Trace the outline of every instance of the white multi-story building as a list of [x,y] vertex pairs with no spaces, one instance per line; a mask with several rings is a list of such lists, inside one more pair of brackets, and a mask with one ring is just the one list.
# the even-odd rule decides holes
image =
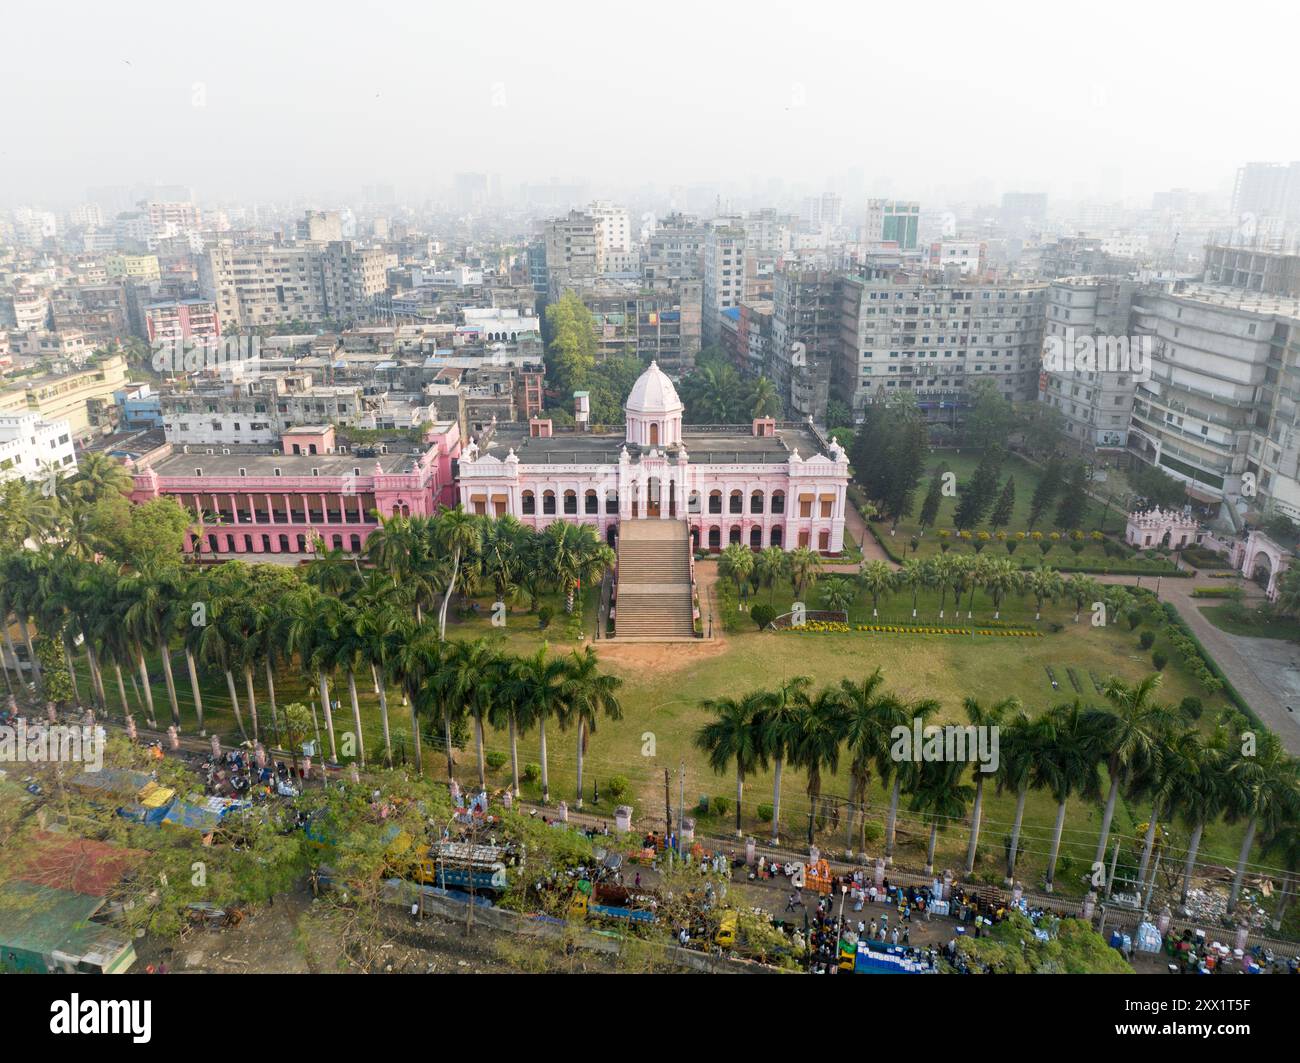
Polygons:
[[25,413],[0,416],[0,481],[21,478],[34,482],[40,481],[54,470],[69,474],[77,469],[71,428],[66,420],[44,421],[38,413]]
[[724,310],[737,307],[745,296],[746,258],[746,236],[743,228],[731,225],[723,225],[710,229],[704,244],[704,261],[702,295],[702,341],[705,346],[717,344],[720,334],[720,316]]
[[632,250],[630,215],[627,208],[603,201],[591,203],[586,212],[596,220],[598,238],[605,256],[625,255]]

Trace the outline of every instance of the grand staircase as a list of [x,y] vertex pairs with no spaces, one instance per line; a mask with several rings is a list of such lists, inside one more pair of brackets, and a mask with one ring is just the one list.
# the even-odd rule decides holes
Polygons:
[[619,534],[615,626],[616,640],[669,641],[695,638],[690,563],[690,541],[686,523],[680,520],[647,518],[620,522]]

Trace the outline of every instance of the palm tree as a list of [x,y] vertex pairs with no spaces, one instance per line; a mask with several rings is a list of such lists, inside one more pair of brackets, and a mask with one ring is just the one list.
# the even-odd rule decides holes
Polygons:
[[786,574],[787,558],[786,552],[779,547],[767,547],[758,553],[755,559],[755,571],[758,575],[760,586],[769,590],[769,603],[773,593],[775,584]]
[[901,567],[897,570],[896,578],[899,585],[910,590],[912,599],[912,611],[911,615],[914,620],[917,616],[917,602],[919,591],[928,584],[930,577],[924,562],[914,557],[903,560]]
[[859,848],[865,850],[866,803],[874,764],[889,754],[890,730],[897,715],[896,704],[893,698],[883,692],[884,678],[882,670],[878,667],[860,681],[845,679],[840,682],[840,697],[846,713],[845,740],[850,759],[850,786],[846,849],[851,849],[855,822],[861,821],[862,829]]
[[1002,728],[999,735],[999,763],[995,777],[999,796],[1006,790],[1016,793],[1016,807],[1007,852],[1005,885],[1013,885],[1026,797],[1034,777],[1037,757],[1044,733],[1044,723],[1040,720],[1032,720],[1022,708],[1014,711],[1007,726]]
[[774,417],[779,416],[781,409],[781,402],[774,384],[770,379],[761,375],[754,381],[751,394],[752,401],[749,413],[752,418],[770,416]]
[[1096,798],[1100,791],[1099,762],[1095,721],[1079,699],[1072,703],[1065,703],[1052,708],[1045,717],[1034,773],[1034,787],[1049,789],[1058,804],[1057,813],[1045,883],[1045,892],[1052,892],[1068,800],[1076,794],[1090,800]]
[[820,588],[820,596],[823,607],[831,611],[846,612],[853,603],[856,597],[854,584],[848,579],[843,577],[835,577],[824,580]]
[[1297,871],[1300,867],[1300,823],[1294,819],[1278,824],[1265,840],[1263,848],[1264,853],[1279,862],[1284,870],[1282,891],[1273,912],[1272,926],[1275,931],[1280,930],[1295,892]]
[[1229,795],[1226,773],[1227,754],[1221,738],[1217,736],[1209,740],[1197,738],[1171,743],[1166,750],[1172,761],[1167,776],[1168,807],[1177,810],[1179,815],[1191,829],[1182,883],[1180,905],[1186,908],[1199,847],[1206,825],[1219,817],[1225,809]]
[[821,796],[822,774],[824,770],[834,773],[838,770],[839,757],[847,726],[847,716],[837,688],[827,686],[811,696],[805,689],[798,692],[798,713],[793,729],[789,758],[791,763],[803,768],[806,773],[806,789],[809,805],[808,844],[813,845],[816,819]]
[[1169,709],[1153,700],[1161,681],[1160,673],[1154,673],[1136,684],[1128,684],[1114,677],[1104,686],[1104,695],[1110,704],[1110,710],[1092,710],[1090,716],[1110,780],[1094,864],[1103,863],[1120,785],[1129,785],[1152,765],[1163,735],[1172,721]]
[[718,566],[719,577],[733,579],[738,596],[743,583],[755,568],[755,556],[752,550],[738,543],[727,545],[719,557]]
[[1035,621],[1041,620],[1041,613],[1045,600],[1054,600],[1062,593],[1064,585],[1058,572],[1048,566],[1041,564],[1025,574],[1025,588],[1034,596],[1036,603]]
[[895,585],[894,574],[887,562],[878,559],[865,563],[859,574],[859,581],[866,592],[872,597],[872,618],[878,618],[878,605],[881,597],[888,597]]
[[986,585],[990,575],[990,559],[982,556],[967,557],[966,584],[970,592],[967,610],[967,619],[971,620],[973,616],[973,602],[976,590],[981,587]]
[[303,588],[290,598],[288,605],[290,617],[286,633],[285,649],[288,654],[298,654],[304,673],[315,673],[330,744],[330,760],[337,762],[338,757],[329,686],[330,671],[330,635],[320,621],[329,598],[312,585]]
[[549,525],[543,533],[544,552],[550,572],[565,593],[565,613],[574,612],[576,589],[584,582],[597,582],[615,562],[615,555],[611,548],[600,541],[589,524],[576,525],[563,521],[556,521]]
[[766,703],[766,694],[761,691],[753,691],[739,698],[723,697],[701,701],[701,706],[715,717],[700,728],[694,738],[695,747],[707,755],[709,764],[715,773],[722,774],[734,759],[736,772],[736,839],[742,837],[742,810],[745,776],[760,768],[766,770],[766,757],[761,734],[762,711]]
[[355,730],[356,759],[361,767],[365,767],[365,745],[355,678],[357,668],[365,665],[366,640],[359,626],[360,614],[356,608],[338,599],[326,599],[324,613],[319,619],[326,633],[322,653],[331,666],[342,669],[347,681]]
[[480,788],[486,788],[486,773],[484,749],[483,720],[489,713],[495,690],[499,683],[499,655],[490,647],[485,639],[480,638],[470,642],[452,643],[448,657],[446,675],[450,687],[448,695],[465,706],[474,719],[477,763]]
[[387,686],[394,670],[394,657],[398,650],[404,615],[398,604],[402,597],[386,576],[380,581],[373,581],[372,590],[377,593],[362,593],[358,598],[356,619],[362,659],[369,664],[375,676],[385,750],[385,764],[392,766],[393,757],[387,694]]
[[[999,729],[999,733],[994,740],[1000,742],[1000,726],[1002,719],[1021,710],[1021,704],[1018,698],[1011,696],[1003,699],[987,708],[973,697],[964,698],[963,705],[967,717],[973,727],[989,730]],[[969,875],[973,873],[981,823],[983,789],[988,773],[983,770],[983,765],[977,765],[975,772],[974,802],[972,808],[970,832],[964,874]],[[999,760],[1001,752],[999,747]]]
[[779,843],[781,784],[784,765],[791,752],[799,710],[799,696],[812,679],[808,676],[797,676],[781,683],[777,689],[766,694],[759,722],[760,736],[764,759],[770,758],[774,764],[774,782],[772,843]]
[[987,560],[983,581],[984,586],[994,605],[994,620],[1000,619],[1000,607],[1007,594],[1015,590],[1020,585],[1021,579],[1020,571],[1010,558]]
[[544,642],[536,653],[516,661],[507,684],[507,695],[518,708],[521,718],[538,723],[543,804],[549,802],[549,783],[546,732],[546,720],[553,717],[563,722],[566,705],[567,665],[561,658],[548,657],[548,647]]
[[910,809],[921,814],[930,827],[925,868],[925,875],[932,875],[934,868],[934,858],[938,833],[949,823],[963,818],[976,789],[961,781],[965,772],[965,763],[954,760],[924,761],[917,764],[916,775],[911,791]]
[[823,564],[818,554],[807,547],[801,545],[789,553],[787,560],[787,568],[793,583],[796,600],[802,600],[805,588],[815,583]]
[[1074,600],[1076,608],[1074,620],[1078,624],[1084,604],[1088,602],[1095,601],[1101,596],[1101,584],[1096,580],[1080,573],[1072,573],[1064,583],[1064,593]]
[[1168,799],[1179,769],[1179,762],[1184,756],[1200,754],[1200,734],[1193,729],[1177,731],[1171,729],[1158,735],[1156,744],[1146,769],[1134,778],[1132,790],[1135,796],[1144,795],[1150,800],[1151,806],[1135,883],[1140,895],[1155,844],[1155,837],[1160,818],[1168,804]]
[[439,637],[445,641],[447,612],[451,597],[460,577],[460,570],[463,557],[475,549],[478,542],[478,536],[473,517],[458,507],[442,510],[437,519],[435,537],[440,548],[452,556],[452,565],[439,613]]
[[891,743],[876,763],[877,773],[882,783],[892,780],[891,797],[886,823],[884,860],[892,866],[896,842],[897,814],[901,795],[905,787],[909,789],[914,785],[919,761],[915,759],[901,759],[894,756],[892,737],[897,728],[905,728],[909,733],[914,731],[913,720],[920,720],[922,724],[940,709],[939,701],[932,699],[921,699],[910,702],[894,701],[888,703],[894,721],[889,728]]
[[958,558],[947,554],[942,554],[929,560],[932,584],[940,589],[941,595],[940,607],[938,618],[943,621],[945,615],[947,595],[952,582],[953,575],[952,571],[954,564],[958,563]]
[[1287,755],[1276,735],[1266,731],[1259,734],[1252,756],[1243,745],[1228,765],[1227,780],[1229,789],[1228,822],[1247,822],[1227,905],[1227,913],[1231,915],[1237,906],[1249,856],[1257,832],[1262,826],[1264,837],[1270,837],[1284,824],[1300,816],[1300,761]]
[[566,661],[567,673],[564,688],[566,721],[576,724],[577,736],[577,809],[583,808],[583,766],[588,736],[596,732],[598,716],[603,715],[612,720],[622,719],[622,708],[617,693],[623,682],[619,677],[598,671],[598,658],[590,646],[586,646],[581,653],[575,649]]

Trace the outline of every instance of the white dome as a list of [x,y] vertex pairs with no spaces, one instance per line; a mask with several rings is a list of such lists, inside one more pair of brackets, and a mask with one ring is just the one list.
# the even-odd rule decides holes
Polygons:
[[631,413],[650,415],[663,415],[679,413],[684,409],[672,382],[654,361],[637,379],[625,404],[625,410]]

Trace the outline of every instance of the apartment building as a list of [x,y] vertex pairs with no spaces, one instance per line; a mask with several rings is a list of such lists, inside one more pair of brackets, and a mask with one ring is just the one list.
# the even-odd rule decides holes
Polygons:
[[55,470],[67,476],[76,470],[76,462],[71,428],[67,421],[43,419],[37,412],[0,416],[0,481],[22,478],[35,483]]
[[600,223],[590,214],[574,210],[563,218],[553,219],[546,224],[544,237],[549,298],[556,301],[564,290],[583,280],[591,280],[604,272],[604,247]]
[[1300,516],[1300,493],[1297,489],[1295,418],[1297,331],[1300,327],[1300,300],[1212,285],[1179,283],[1169,289],[1149,288],[1134,298],[1134,328],[1150,333],[1154,341],[1150,380],[1137,384],[1129,437],[1129,453],[1186,483],[1189,495],[1205,504],[1230,502],[1230,508],[1262,510],[1274,503],[1293,516]]
[[1300,161],[1287,163],[1252,162],[1238,168],[1233,193],[1233,212],[1239,216],[1246,214],[1253,215],[1257,221],[1267,218],[1290,222],[1300,221]]
[[95,365],[64,373],[50,373],[16,380],[0,391],[0,415],[35,413],[45,422],[66,421],[75,437],[81,437],[100,423],[96,410],[115,406],[113,394],[125,384],[127,379],[127,362],[120,354],[99,359]]
[[811,417],[817,424],[824,424],[834,367],[839,360],[841,337],[840,285],[844,278],[839,271],[784,268],[777,271],[775,276],[770,348],[767,375],[772,379],[789,418],[803,420]]
[[873,198],[868,200],[867,205],[863,242],[868,244],[887,243],[897,244],[900,250],[916,250],[918,242],[921,208],[919,202]]
[[578,293],[593,316],[600,358],[632,352],[644,361],[656,361],[666,373],[678,376],[692,369],[701,345],[702,283],[697,280],[681,280],[656,290],[648,289],[634,283],[604,282],[578,289]]
[[1300,299],[1300,254],[1220,244],[1208,244],[1205,250],[1204,279],[1208,284],[1219,284],[1251,291]]
[[939,283],[904,274],[890,279],[845,276],[841,285],[839,358],[836,367],[835,395],[858,415],[879,390],[911,389],[930,417],[949,419],[968,402],[972,387],[981,380],[990,380],[1009,401],[1029,401],[1037,395],[1043,338],[1046,285],[1041,283]]
[[[1089,456],[1099,451],[1121,451],[1126,448],[1138,373],[1097,363],[1093,368],[1078,368],[1071,364],[1054,368],[1049,361],[1045,362],[1040,382],[1040,399],[1061,412],[1065,436]],[[1106,351],[1109,340],[1122,339],[1125,343],[1144,342],[1132,327],[1132,303],[1139,286],[1132,280],[1083,277],[1055,281],[1047,287],[1044,344],[1055,341],[1059,347],[1086,338],[1092,340],[1096,349]]]
[[170,341],[175,342],[218,338],[221,333],[216,304],[212,300],[195,298],[149,304],[143,308],[147,339],[152,343],[160,341]]
[[356,321],[366,318],[375,300],[386,290],[386,254],[380,249],[363,248],[348,240],[317,243],[239,247],[224,243],[210,248],[201,268],[202,284],[208,297],[215,300],[220,328],[224,332],[240,327],[275,326],[297,321],[311,323]]
[[703,249],[702,313],[702,341],[705,346],[717,345],[720,337],[720,314],[726,309],[736,307],[745,296],[746,256],[746,235],[742,226],[735,224],[723,224],[708,230]]

